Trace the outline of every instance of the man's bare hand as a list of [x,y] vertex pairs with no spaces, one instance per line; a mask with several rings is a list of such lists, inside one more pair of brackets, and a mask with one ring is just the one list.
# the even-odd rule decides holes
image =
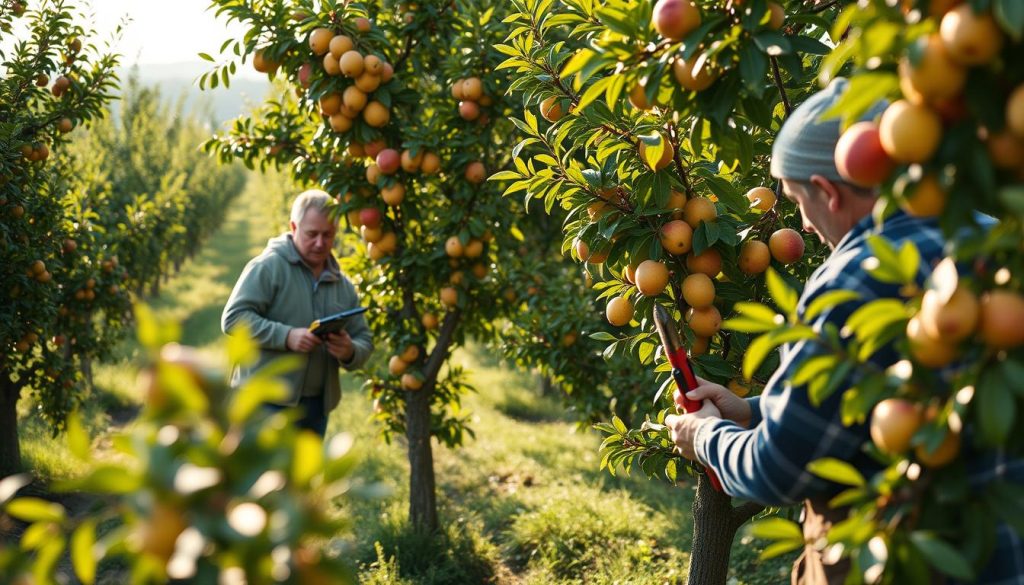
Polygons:
[[354,346],[350,335],[345,331],[338,332],[327,335],[327,349],[330,354],[337,359],[343,362],[347,362],[351,360],[354,354]]
[[321,339],[304,328],[293,328],[288,333],[286,341],[286,347],[293,352],[304,353],[308,353],[318,346],[322,343]]
[[[686,394],[688,398],[695,400],[704,400],[712,402],[721,413],[721,418],[732,421],[743,427],[748,429],[751,418],[751,407],[747,401],[737,396],[731,391],[725,387],[708,381],[697,376],[698,386]],[[681,401],[677,393],[676,398],[676,404],[680,405]]]
[[695,436],[701,424],[710,419],[721,419],[721,414],[712,401],[706,400],[701,409],[695,412],[681,415],[668,415],[665,420],[665,424],[669,429],[671,437],[676,446],[676,451],[688,459],[696,460],[694,445]]

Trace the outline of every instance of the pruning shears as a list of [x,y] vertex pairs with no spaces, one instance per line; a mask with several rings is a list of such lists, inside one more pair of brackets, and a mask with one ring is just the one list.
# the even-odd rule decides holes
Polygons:
[[[671,375],[681,396],[682,402],[682,408],[685,413],[693,413],[702,407],[703,401],[688,398],[686,393],[698,386],[696,377],[690,365],[687,353],[687,349],[682,342],[678,332],[665,308],[655,303],[653,310],[653,320],[662,343],[663,350],[672,367]],[[705,468],[706,473],[713,486],[717,491],[721,492],[722,488],[719,480],[713,470]]]

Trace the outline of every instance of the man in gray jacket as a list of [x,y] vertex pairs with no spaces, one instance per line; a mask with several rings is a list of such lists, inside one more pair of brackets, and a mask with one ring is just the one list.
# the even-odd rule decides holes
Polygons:
[[248,263],[236,283],[222,315],[222,330],[229,335],[238,324],[245,324],[260,347],[259,361],[250,367],[236,368],[231,385],[236,386],[255,371],[277,358],[290,354],[302,357],[300,367],[286,375],[292,393],[287,403],[276,407],[300,406],[301,414],[297,426],[325,435],[328,414],[339,404],[341,393],[338,368],[357,369],[367,361],[373,349],[371,333],[362,314],[351,317],[343,331],[321,339],[307,329],[313,321],[360,305],[354,285],[342,274],[332,252],[338,225],[327,215],[331,197],[323,191],[311,190],[302,193],[295,200],[291,209],[290,232],[270,240],[263,252]]

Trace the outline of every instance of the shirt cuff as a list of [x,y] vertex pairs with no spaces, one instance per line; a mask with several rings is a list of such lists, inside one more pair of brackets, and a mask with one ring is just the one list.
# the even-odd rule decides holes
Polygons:
[[717,422],[728,422],[721,419],[713,418],[707,418],[701,422],[694,436],[694,449],[698,462],[706,466],[709,466],[708,458],[705,453],[706,451],[706,444],[712,431]]
[[745,399],[750,407],[751,411],[751,415],[748,429],[752,429],[761,423],[762,419],[763,419],[760,406],[760,396],[753,396]]

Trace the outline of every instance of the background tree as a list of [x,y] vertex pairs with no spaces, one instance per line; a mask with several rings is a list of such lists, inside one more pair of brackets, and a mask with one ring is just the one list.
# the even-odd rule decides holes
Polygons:
[[491,47],[503,38],[506,5],[471,1],[368,4],[352,2],[215,2],[217,12],[248,27],[243,39],[225,42],[227,59],[201,81],[208,87],[228,83],[238,64],[235,55],[277,78],[286,91],[264,102],[252,116],[240,118],[206,145],[223,160],[242,159],[249,167],[277,165],[289,171],[299,184],[319,185],[338,199],[337,213],[346,219],[341,266],[355,281],[370,309],[368,318],[382,352],[391,352],[369,372],[385,436],[404,435],[408,442],[410,469],[410,520],[419,532],[433,532],[437,524],[431,439],[454,448],[471,432],[459,399],[469,388],[464,371],[446,365],[453,351],[471,337],[488,340],[498,334],[496,320],[519,307],[518,299],[509,302],[502,296],[519,246],[516,203],[500,197],[499,187],[483,183],[488,173],[509,161],[511,126],[506,117],[511,105],[501,93],[510,84],[506,73],[496,69],[503,57]]

